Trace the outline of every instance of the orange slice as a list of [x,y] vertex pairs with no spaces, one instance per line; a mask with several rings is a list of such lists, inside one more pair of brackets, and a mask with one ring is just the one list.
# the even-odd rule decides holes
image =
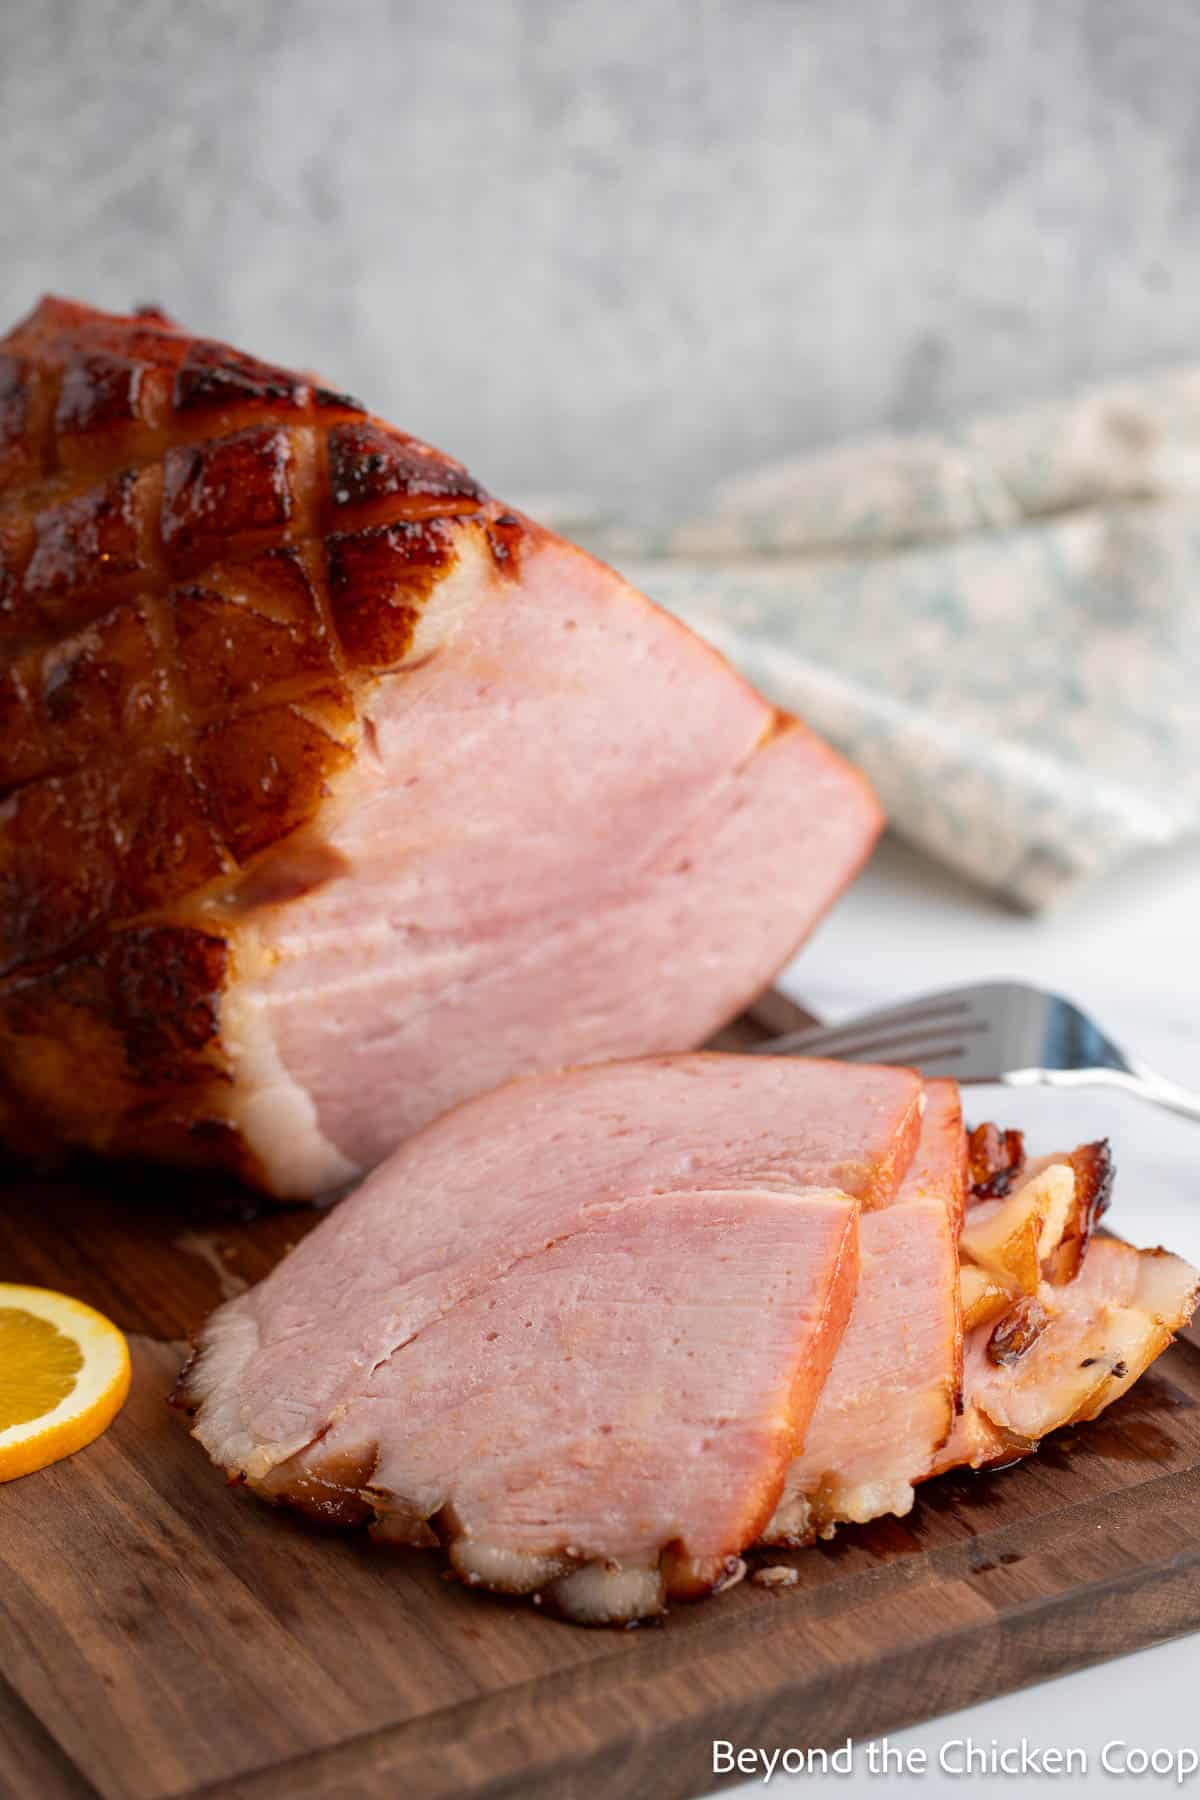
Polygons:
[[107,1428],[127,1397],[131,1375],[128,1347],[123,1334],[104,1316],[79,1301],[46,1289],[0,1283],[0,1482],[32,1473],[85,1447]]

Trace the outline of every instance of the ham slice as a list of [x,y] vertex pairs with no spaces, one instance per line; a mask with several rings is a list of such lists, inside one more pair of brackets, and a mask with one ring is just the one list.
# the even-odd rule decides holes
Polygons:
[[463,1581],[521,1595],[589,1624],[636,1620],[737,1579],[748,1544],[799,1546],[846,1523],[910,1509],[915,1484],[944,1468],[1013,1460],[1058,1426],[1093,1417],[1128,1388],[1191,1315],[1200,1276],[1179,1258],[1093,1235],[1112,1181],[1106,1144],[1027,1163],[1018,1133],[973,1135],[969,1166],[957,1087],[902,1070],[789,1059],[693,1055],[620,1062],[512,1082],[451,1112],[413,1137],[257,1288],[224,1305],[206,1324],[176,1394],[213,1461],[264,1496],[334,1525],[368,1525],[383,1542],[444,1547]]
[[49,299],[0,343],[0,1143],[41,1154],[53,1143],[231,1169],[276,1195],[307,1196],[348,1183],[440,1111],[517,1073],[700,1044],[765,985],[864,861],[881,823],[865,781],[798,722],[773,710],[711,650],[600,564],[489,498],[463,468],[319,383],[186,333],[155,312],[122,319]]
[[765,1543],[795,1547],[834,1533],[838,1523],[867,1521],[886,1512],[904,1515],[912,1506],[914,1484],[926,1476],[952,1429],[961,1382],[962,1351],[957,1243],[965,1195],[965,1144],[957,1083],[941,1080],[926,1084],[927,1105],[914,1160],[893,1203],[864,1214],[860,1222],[860,1276],[850,1321],[799,1453],[789,1465],[780,1501],[762,1536]]
[[975,1301],[976,1322],[965,1338],[963,1406],[953,1431],[934,1462],[935,1473],[957,1466],[979,1467],[1029,1454],[1050,1431],[1095,1417],[1124,1393],[1187,1323],[1196,1304],[1200,1276],[1187,1262],[1163,1250],[1140,1250],[1112,1238],[1092,1238],[1094,1223],[1108,1195],[1112,1176],[1106,1145],[1094,1145],[1026,1165],[1009,1198],[972,1207],[962,1239],[964,1278],[983,1267],[991,1292]]
[[658,1612],[669,1596],[700,1593],[726,1582],[776,1506],[785,1467],[812,1414],[852,1303],[858,1267],[856,1223],[861,1202],[887,1206],[910,1163],[920,1124],[921,1082],[912,1072],[785,1059],[683,1056],[589,1068],[510,1084],[451,1112],[400,1149],[257,1288],[223,1306],[207,1323],[178,1393],[214,1461],[264,1494],[338,1523],[375,1522],[376,1535],[408,1543],[443,1542],[463,1579],[508,1591],[533,1592],[574,1618],[610,1621]]
[[1092,1236],[1112,1189],[1112,1169],[1107,1143],[1027,1162],[1020,1133],[982,1126],[965,1138],[956,1083],[931,1080],[918,1153],[893,1203],[860,1219],[860,1281],[848,1326],[803,1444],[788,1469],[779,1505],[761,1537],[768,1544],[797,1547],[834,1534],[838,1525],[910,1510],[917,1482],[955,1467],[1007,1463],[1035,1451],[1041,1438],[1060,1427],[1095,1417],[1130,1387],[1188,1320],[1195,1306],[1200,1275],[1179,1257]]

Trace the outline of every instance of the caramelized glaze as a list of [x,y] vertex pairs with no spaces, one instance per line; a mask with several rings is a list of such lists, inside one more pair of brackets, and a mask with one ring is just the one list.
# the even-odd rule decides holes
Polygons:
[[185,332],[155,310],[121,318],[47,298],[0,346],[0,1141],[22,1152],[50,1139],[253,1171],[227,1118],[218,1004],[229,957],[219,918],[233,914],[243,884],[251,895],[275,890],[264,860],[311,822],[356,745],[365,686],[404,659],[428,594],[456,562],[456,534],[475,518],[500,567],[510,561],[523,525],[493,504],[459,464],[365,413],[355,401],[294,373]]

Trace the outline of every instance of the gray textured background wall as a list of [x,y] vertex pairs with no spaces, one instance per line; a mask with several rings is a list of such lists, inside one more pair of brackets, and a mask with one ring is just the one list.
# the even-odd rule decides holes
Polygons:
[[197,328],[321,371],[472,463],[484,480],[518,498],[548,487],[594,493],[619,505],[680,502],[729,468],[868,429],[936,422],[981,405],[1055,393],[1083,379],[1195,357],[1200,346],[1200,7],[1195,0],[368,0],[192,0],[0,0],[0,301],[13,317],[45,288],[115,306],[155,298]]

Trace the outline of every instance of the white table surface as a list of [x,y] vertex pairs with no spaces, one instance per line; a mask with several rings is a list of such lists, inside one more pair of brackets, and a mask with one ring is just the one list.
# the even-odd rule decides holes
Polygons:
[[[821,1017],[839,1017],[866,1005],[970,980],[1017,976],[1050,985],[1084,1003],[1119,1042],[1165,1073],[1200,1090],[1200,849],[1148,862],[1070,900],[1039,919],[1017,915],[901,844],[887,840],[871,865],[792,966],[783,985]],[[766,1791],[772,1794],[971,1795],[1011,1796],[1036,1790],[1146,1795],[1180,1791],[1169,1776],[1105,1774],[1098,1765],[1101,1747],[1115,1738],[1150,1749],[1200,1746],[1200,1638],[1198,1634],[893,1734],[889,1743],[929,1755],[923,1775],[871,1775],[859,1745],[853,1775],[776,1773]],[[1107,1134],[1119,1165],[1110,1222],[1126,1237],[1141,1244],[1163,1243],[1200,1263],[1200,1126],[1145,1107],[1123,1095],[1097,1090],[1064,1096],[985,1087],[971,1090],[972,1117],[996,1117],[1027,1130],[1033,1147],[1047,1149]],[[1082,1746],[1088,1755],[1088,1774],[960,1776],[938,1771],[939,1750],[950,1740],[969,1737],[977,1744]],[[731,1790],[744,1797],[765,1791],[754,1779]],[[1200,1773],[1181,1789],[1200,1797]]]

